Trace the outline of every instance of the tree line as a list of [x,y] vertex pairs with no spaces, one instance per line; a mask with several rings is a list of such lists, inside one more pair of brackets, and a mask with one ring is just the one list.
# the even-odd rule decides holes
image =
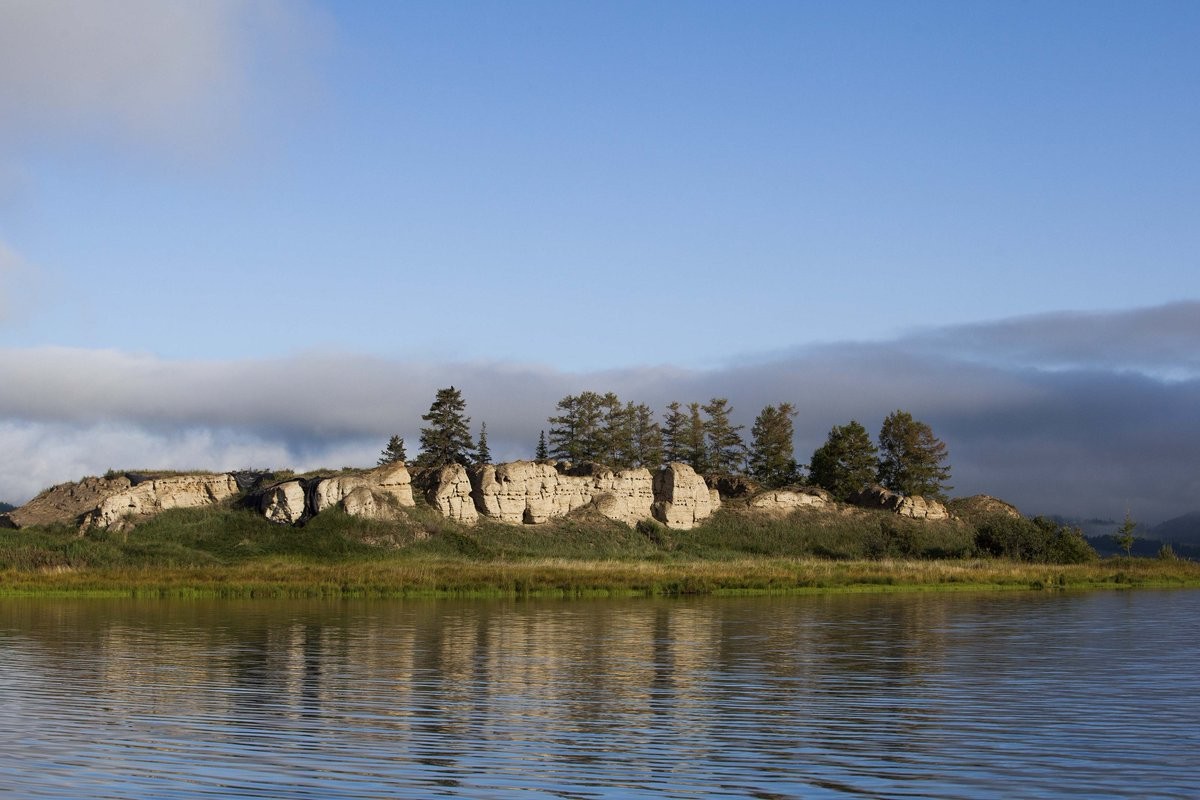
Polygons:
[[[949,488],[950,470],[946,445],[927,424],[900,409],[885,417],[876,442],[856,419],[834,427],[806,464],[798,463],[793,450],[795,407],[787,402],[765,406],[753,421],[748,445],[743,437],[744,426],[731,423],[733,409],[726,398],[713,398],[707,403],[668,403],[660,421],[648,405],[621,400],[615,393],[586,391],[560,399],[538,438],[534,458],[601,463],[617,469],[654,468],[667,462],[683,462],[705,475],[750,477],[769,489],[804,483],[821,487],[842,501],[874,482],[898,493],[944,499]],[[466,466],[491,463],[486,423],[480,425],[478,439],[473,438],[461,391],[452,386],[438,391],[420,430],[420,451],[413,464],[419,468],[436,468],[454,463]],[[404,438],[393,435],[380,455],[380,465],[406,459]]]

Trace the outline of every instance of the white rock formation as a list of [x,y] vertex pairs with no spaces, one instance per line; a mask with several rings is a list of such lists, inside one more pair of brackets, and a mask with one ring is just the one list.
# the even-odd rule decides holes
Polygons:
[[654,476],[653,485],[654,502],[652,510],[654,517],[671,528],[681,530],[690,529],[716,511],[720,504],[719,496],[715,490],[710,491],[702,478],[687,464],[672,462],[664,467]]
[[602,469],[584,474],[569,474],[548,462],[518,461],[496,465],[486,465],[473,472],[473,487],[477,510],[483,515],[503,522],[533,524],[564,516],[574,510],[592,503],[603,516],[631,525],[650,516],[653,502],[653,481],[650,472],[645,469],[614,471]]
[[213,505],[231,497],[238,492],[236,480],[229,474],[211,475],[190,474],[150,479],[107,497],[100,502],[93,517],[93,523],[103,528],[111,528],[170,509],[199,507]]
[[341,501],[344,509],[351,516],[372,519],[385,519],[390,517],[389,509],[378,502],[375,493],[366,486],[358,486],[347,494]]
[[749,507],[755,510],[771,513],[788,513],[798,508],[807,508],[822,509],[832,504],[826,492],[819,490],[811,492],[800,492],[788,490],[771,490],[756,495],[749,501]]
[[468,525],[475,524],[478,518],[478,513],[471,495],[471,484],[465,468],[457,463],[438,469],[427,495],[429,502],[436,507],[448,518]]
[[916,495],[906,496],[893,492],[879,485],[875,485],[866,488],[849,499],[853,504],[870,508],[879,508],[889,510],[901,516],[917,519],[939,520],[947,519],[949,515],[944,505],[935,500]]
[[368,474],[372,482],[371,488],[374,493],[391,499],[400,507],[411,507],[415,504],[412,490],[410,474],[404,462],[394,462],[373,469]]
[[301,521],[304,515],[306,506],[306,494],[303,484],[297,480],[292,480],[270,487],[265,491],[260,500],[260,510],[269,521],[281,524],[289,524],[294,525]]
[[944,505],[937,501],[919,496],[908,496],[903,498],[894,511],[899,515],[916,519],[939,520],[950,518]]
[[650,470],[643,468],[612,472],[603,472],[594,477],[596,494],[593,501],[598,512],[608,518],[633,526],[640,520],[652,518],[654,499],[654,480]]
[[[341,475],[320,480],[313,489],[312,503],[315,514],[340,505],[352,516],[368,516],[375,518],[385,517],[390,503],[403,507],[410,507],[414,505],[409,472],[403,462],[395,462],[361,474]],[[362,502],[361,490],[373,495],[370,513],[366,513],[367,505]],[[359,493],[359,500],[352,504],[346,502],[350,494]]]

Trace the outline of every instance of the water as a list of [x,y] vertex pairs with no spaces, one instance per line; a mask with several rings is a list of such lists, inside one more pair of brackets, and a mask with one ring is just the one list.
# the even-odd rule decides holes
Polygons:
[[692,797],[1200,797],[1200,591],[1077,594],[885,595],[736,599],[539,602],[301,602],[0,600],[0,796],[33,798]]

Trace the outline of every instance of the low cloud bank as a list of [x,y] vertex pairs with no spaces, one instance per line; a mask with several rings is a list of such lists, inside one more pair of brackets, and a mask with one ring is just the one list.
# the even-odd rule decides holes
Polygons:
[[1158,308],[1090,315],[1051,315],[926,331],[895,341],[815,346],[764,361],[703,371],[650,367],[581,374],[512,363],[430,364],[323,353],[260,361],[173,362],[124,352],[49,348],[0,351],[0,499],[21,503],[47,485],[115,468],[331,467],[372,464],[391,433],[405,436],[411,456],[416,452],[421,419],[438,388],[453,385],[462,388],[475,429],[486,420],[493,455],[502,460],[529,457],[559,397],[584,390],[610,391],[661,410],[668,402],[730,397],[738,421],[748,426],[764,404],[790,401],[798,408],[796,449],[803,462],[831,428],[854,417],[875,432],[886,414],[900,407],[929,423],[949,445],[955,494],[991,493],[1015,503],[1026,512],[1119,517],[1127,510],[1148,523],[1200,508],[1200,417],[1200,303],[1182,303]]

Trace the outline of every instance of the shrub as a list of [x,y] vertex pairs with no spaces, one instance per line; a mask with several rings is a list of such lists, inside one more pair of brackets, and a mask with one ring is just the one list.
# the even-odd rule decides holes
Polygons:
[[1086,541],[1080,531],[1042,517],[1031,520],[1000,514],[985,516],[976,526],[976,546],[981,553],[1015,560],[1044,563],[1086,563],[1097,559],[1097,554]]

